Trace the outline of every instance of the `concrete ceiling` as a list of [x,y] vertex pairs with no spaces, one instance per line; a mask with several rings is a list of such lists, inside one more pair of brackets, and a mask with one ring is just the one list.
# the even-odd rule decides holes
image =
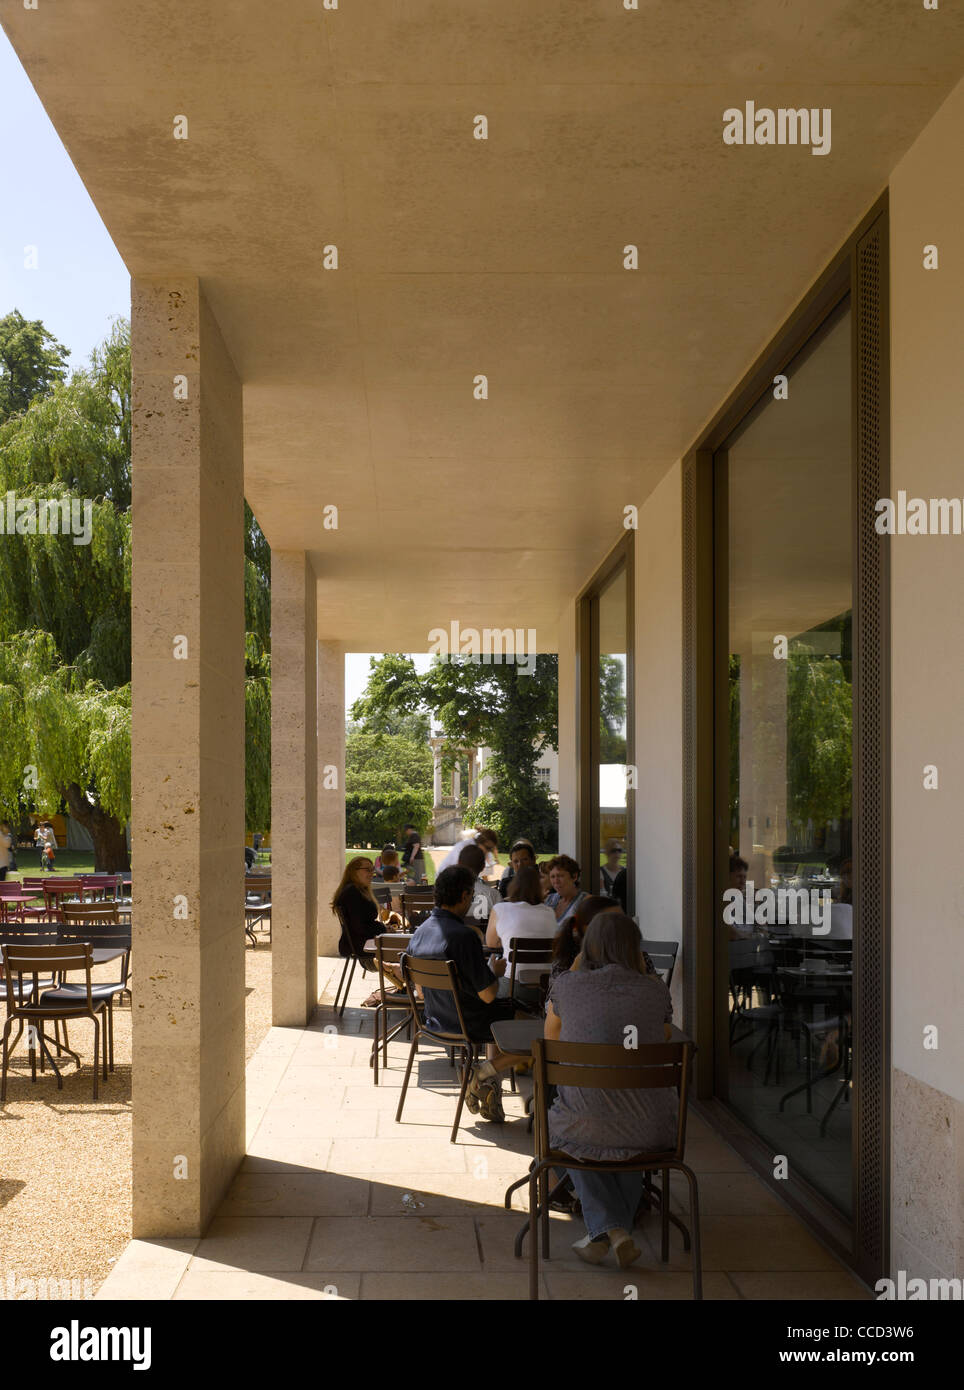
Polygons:
[[[641,502],[691,441],[884,186],[892,168],[964,70],[964,14],[897,0],[759,0],[674,6],[642,0],[637,12],[610,0],[347,0],[329,12],[319,0],[87,0],[23,10],[22,0],[0,0],[1,19],[131,273],[200,275],[245,386],[246,492],[272,546],[310,550],[319,578],[319,633],[356,649],[427,649],[427,630],[456,618],[464,625],[536,627],[540,648],[553,649],[559,609],[620,537],[624,504]],[[832,151],[724,146],[721,112],[751,99],[761,105],[832,108]],[[639,245],[640,270],[621,268],[625,244]],[[322,508],[339,506],[339,530],[323,530]],[[323,269],[324,245],[338,245],[340,269]],[[189,140],[172,139],[173,117],[188,116]],[[475,375],[488,376],[489,400],[472,399]],[[488,141],[472,138],[475,115],[488,117]]]

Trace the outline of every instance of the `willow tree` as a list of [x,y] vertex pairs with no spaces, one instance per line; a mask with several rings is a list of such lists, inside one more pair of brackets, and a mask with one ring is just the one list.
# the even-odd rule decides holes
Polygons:
[[[47,374],[26,406],[0,424],[0,494],[4,523],[0,544],[0,658],[4,753],[0,765],[0,803],[9,818],[19,822],[24,808],[51,815],[65,802],[70,814],[91,833],[97,868],[114,870],[129,867],[125,828],[130,811],[130,378],[129,326],[118,320],[103,347],[92,354],[90,366],[65,382]],[[53,502],[63,504],[56,530],[52,526]],[[63,526],[72,506],[81,525]]]

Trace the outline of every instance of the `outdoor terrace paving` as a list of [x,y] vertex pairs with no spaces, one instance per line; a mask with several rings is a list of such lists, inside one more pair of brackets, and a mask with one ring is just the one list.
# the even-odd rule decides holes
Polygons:
[[[528,1261],[513,1258],[513,1241],[524,1212],[524,1191],[515,1194],[513,1212],[503,1210],[504,1188],[527,1171],[532,1141],[524,1120],[522,1100],[504,1089],[507,1124],[494,1126],[464,1111],[457,1145],[448,1142],[458,1085],[446,1055],[424,1046],[399,1125],[394,1117],[409,1045],[401,1039],[390,1045],[390,1065],[376,1089],[368,1063],[372,1013],[358,1007],[372,982],[355,980],[343,1020],[330,1009],[342,961],[321,960],[322,1000],[307,1029],[271,1029],[248,1066],[248,1153],[215,1219],[202,1239],[131,1242],[97,1296],[101,1299],[527,1299]],[[862,1299],[869,1294],[746,1167],[741,1158],[691,1112],[686,1156],[699,1177],[703,1224],[704,1297],[708,1299]],[[690,1299],[690,1262],[674,1229],[668,1265],[659,1263],[659,1217],[651,1217],[637,1238],[644,1255],[631,1269],[587,1268],[569,1249],[585,1230],[579,1220],[553,1215],[551,1260],[542,1266],[540,1296],[552,1299],[625,1299],[634,1285],[638,1299]]]

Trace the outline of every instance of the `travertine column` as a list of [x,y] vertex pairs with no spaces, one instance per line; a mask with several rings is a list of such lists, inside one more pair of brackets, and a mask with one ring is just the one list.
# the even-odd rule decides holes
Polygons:
[[321,955],[337,955],[338,926],[330,904],[345,864],[345,718],[344,649],[338,642],[318,641],[317,646],[317,739],[318,785],[317,835],[318,857],[318,950]]
[[441,755],[438,748],[433,748],[433,805],[438,807],[441,803],[442,791],[442,776]]
[[272,1014],[274,1026],[303,1026],[317,1001],[317,743],[316,686],[317,677],[316,578],[305,552],[273,551],[271,561],[272,689]]
[[240,382],[196,278],[136,279],[132,285],[133,427],[133,716],[132,749],[134,929],[136,972],[133,1012],[133,1230],[135,1237],[196,1235],[202,1231],[244,1155],[244,947],[243,926],[244,758],[242,392]]

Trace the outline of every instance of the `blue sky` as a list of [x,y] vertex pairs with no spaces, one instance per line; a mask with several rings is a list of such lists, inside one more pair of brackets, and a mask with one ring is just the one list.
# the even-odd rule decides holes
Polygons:
[[[130,282],[126,269],[80,179],[4,33],[0,30],[0,272],[0,317],[16,308],[28,319],[41,319],[54,336],[71,350],[70,368],[86,366],[91,350],[106,337],[113,317],[130,315]],[[37,247],[37,269],[24,268],[26,246]]]

